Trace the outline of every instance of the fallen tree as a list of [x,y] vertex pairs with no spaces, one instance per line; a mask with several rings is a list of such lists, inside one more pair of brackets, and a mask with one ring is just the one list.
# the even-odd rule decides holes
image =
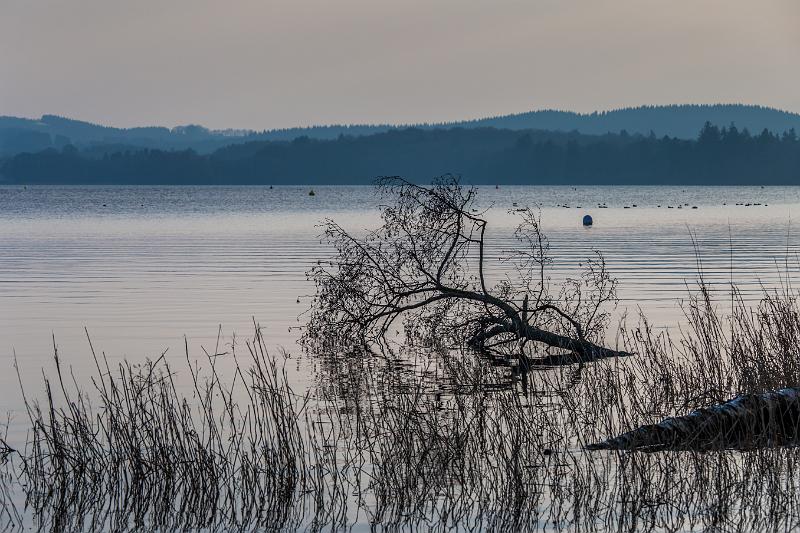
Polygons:
[[487,221],[476,207],[476,189],[462,186],[455,177],[438,178],[431,187],[418,186],[395,176],[379,179],[376,186],[388,204],[381,207],[382,226],[361,236],[353,235],[331,219],[324,222],[324,240],[336,250],[331,260],[319,262],[309,273],[317,288],[304,341],[327,346],[383,344],[401,317],[406,335],[433,343],[460,342],[488,353],[517,354],[526,365],[551,365],[576,364],[630,354],[603,346],[599,342],[609,317],[604,307],[615,300],[615,283],[599,253],[585,262],[580,276],[566,279],[555,293],[550,288],[548,245],[536,213],[529,209],[516,209],[520,222],[515,232],[516,244],[513,250],[498,253],[494,260],[509,263],[511,273],[492,284],[488,281]]
[[704,451],[726,449],[743,449],[795,445],[800,444],[800,388],[791,387],[759,394],[745,394],[718,405],[696,410],[687,415],[667,418],[657,424],[643,426],[608,440],[586,446],[590,450],[631,450],[652,451],[675,450],[695,450]]

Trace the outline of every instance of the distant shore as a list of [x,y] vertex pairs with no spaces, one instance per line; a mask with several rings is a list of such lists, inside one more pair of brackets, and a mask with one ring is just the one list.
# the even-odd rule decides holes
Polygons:
[[420,183],[448,173],[459,175],[468,182],[513,185],[800,185],[800,140],[793,129],[778,134],[765,130],[755,135],[733,126],[719,128],[707,122],[695,140],[626,134],[586,135],[575,133],[503,130],[494,128],[433,130],[407,129],[356,137],[342,136],[334,140],[318,140],[302,137],[290,142],[266,141],[232,145],[204,155],[191,150],[81,151],[71,145],[34,153],[23,153],[0,161],[0,180],[5,183],[38,184],[296,185],[370,184],[377,175],[398,175]]

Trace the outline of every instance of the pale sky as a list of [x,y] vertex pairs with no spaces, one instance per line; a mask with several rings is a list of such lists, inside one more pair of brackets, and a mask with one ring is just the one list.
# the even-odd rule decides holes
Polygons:
[[0,114],[33,117],[51,113],[117,126],[199,124],[211,127],[267,129],[309,124],[446,121],[546,108],[592,111],[642,104],[733,102],[760,104],[800,112],[800,0],[528,0],[524,1],[418,0],[285,0],[0,0]]

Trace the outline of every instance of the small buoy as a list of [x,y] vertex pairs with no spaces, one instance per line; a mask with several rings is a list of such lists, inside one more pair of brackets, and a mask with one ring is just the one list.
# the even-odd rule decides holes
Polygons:
[[583,218],[583,225],[585,226],[589,226],[593,225],[593,220],[591,216],[587,214]]
[[315,192],[313,190],[313,189],[309,191],[308,195],[311,196],[315,196]]

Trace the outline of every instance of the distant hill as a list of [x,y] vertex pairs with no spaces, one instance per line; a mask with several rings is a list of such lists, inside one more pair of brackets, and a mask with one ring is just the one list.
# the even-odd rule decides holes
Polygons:
[[0,157],[52,148],[61,149],[70,143],[91,158],[120,151],[141,149],[178,150],[190,149],[207,155],[224,146],[259,141],[289,141],[302,136],[314,139],[335,139],[341,136],[364,136],[412,126],[422,130],[449,128],[478,128],[489,127],[512,130],[542,130],[591,134],[620,133],[665,135],[682,139],[693,139],[706,121],[722,127],[732,124],[756,134],[765,129],[779,133],[793,129],[800,132],[800,114],[761,106],[733,104],[679,105],[634,107],[596,113],[582,114],[567,111],[545,110],[442,124],[394,125],[335,125],[256,131],[234,130],[210,130],[201,126],[191,125],[172,128],[158,127],[114,128],[47,114],[39,119],[0,117]]
[[459,123],[463,127],[492,127],[515,130],[526,129],[537,129],[567,131],[575,130],[585,134],[600,134],[623,131],[648,135],[651,130],[658,136],[665,135],[682,139],[695,139],[706,121],[718,126],[736,125],[739,130],[747,129],[751,134],[757,134],[766,129],[773,132],[783,132],[793,128],[800,132],[800,114],[756,105],[717,104],[713,105],[678,105],[633,107],[587,114],[581,114],[564,111],[546,110],[494,117]]
[[192,150],[174,151],[143,149],[136,151],[122,150],[96,157],[69,145],[60,150],[51,148],[35,153],[21,153],[0,162],[0,181],[21,184],[294,184],[367,184],[379,175],[401,175],[418,183],[446,173],[459,174],[473,184],[697,184],[722,185],[767,184],[800,185],[800,141],[793,129],[778,135],[765,131],[755,135],[734,126],[719,128],[708,122],[694,139],[624,133],[599,135],[535,130],[514,130],[489,127],[434,129],[396,129],[371,135],[343,136],[326,141],[303,136],[290,141],[256,141],[230,145],[205,155]]
[[101,147],[110,146],[115,148],[126,147],[133,149],[149,148],[169,150],[193,149],[202,152],[210,152],[222,146],[246,140],[250,132],[246,131],[211,131],[201,126],[191,125],[173,128],[159,127],[114,128],[52,115],[45,115],[38,119],[30,119],[4,116],[0,116],[0,157],[23,152],[34,152],[49,148],[60,149],[69,144],[81,149],[101,154],[106,151]]

